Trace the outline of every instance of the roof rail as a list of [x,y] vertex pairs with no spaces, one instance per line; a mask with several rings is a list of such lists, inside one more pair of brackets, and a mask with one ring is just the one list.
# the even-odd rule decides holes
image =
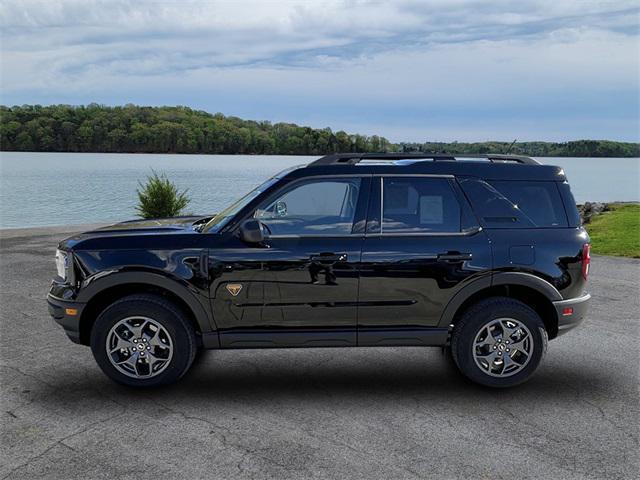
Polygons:
[[308,166],[345,165],[354,165],[364,160],[371,161],[413,160],[429,159],[436,161],[455,161],[459,158],[472,158],[485,159],[493,163],[515,162],[516,163],[530,165],[540,165],[540,163],[534,159],[526,156],[503,154],[437,154],[415,153],[343,153],[341,154],[332,154],[324,156],[308,165]]

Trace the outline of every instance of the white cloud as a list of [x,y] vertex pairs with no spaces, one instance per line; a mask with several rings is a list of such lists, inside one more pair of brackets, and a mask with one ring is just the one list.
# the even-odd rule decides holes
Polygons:
[[[342,1],[221,2],[207,1],[70,1],[46,2],[5,0],[0,7],[0,25],[3,29],[1,68],[2,103],[38,102],[183,104],[259,118],[307,122],[339,128],[353,125],[372,133],[399,132],[392,136],[403,139],[402,128],[419,138],[421,128],[446,132],[453,138],[460,132],[507,135],[510,125],[545,132],[522,116],[544,119],[544,111],[555,117],[545,137],[579,135],[574,126],[590,132],[598,121],[606,137],[637,138],[638,68],[638,11],[635,2],[615,1],[560,2],[556,1],[490,2],[480,1],[408,1],[386,2]],[[485,123],[478,123],[477,115],[487,114]]]

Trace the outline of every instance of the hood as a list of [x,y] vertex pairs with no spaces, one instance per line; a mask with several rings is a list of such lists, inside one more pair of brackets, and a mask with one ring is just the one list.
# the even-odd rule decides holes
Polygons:
[[208,216],[186,216],[166,218],[150,219],[131,220],[100,228],[88,233],[115,232],[133,232],[137,233],[158,232],[167,232],[186,229],[193,230],[195,226],[205,222],[212,218],[212,214]]
[[66,239],[60,243],[59,248],[66,250],[72,249],[81,242],[118,237],[144,236],[182,234],[189,233],[193,234],[198,233],[199,227],[203,225],[213,217],[213,215],[200,216],[185,216],[168,218],[148,219],[133,220],[127,221],[85,232],[78,234]]

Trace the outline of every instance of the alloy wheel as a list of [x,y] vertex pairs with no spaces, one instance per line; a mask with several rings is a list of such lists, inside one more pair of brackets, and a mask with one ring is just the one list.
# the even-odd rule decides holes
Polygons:
[[509,377],[523,370],[529,362],[533,353],[534,343],[531,333],[527,327],[521,322],[512,318],[498,318],[487,323],[478,331],[473,344],[473,355],[476,365],[486,374],[495,377]]
[[130,377],[144,379],[157,376],[167,368],[173,356],[173,342],[167,330],[158,322],[150,317],[134,316],[120,320],[110,329],[106,339],[106,353],[112,365],[120,372]]

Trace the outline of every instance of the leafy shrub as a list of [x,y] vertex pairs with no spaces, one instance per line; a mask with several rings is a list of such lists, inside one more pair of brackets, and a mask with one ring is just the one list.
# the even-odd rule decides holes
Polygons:
[[174,183],[171,182],[164,173],[159,174],[152,170],[152,175],[148,176],[145,184],[139,183],[140,188],[137,191],[139,201],[136,209],[139,215],[144,218],[162,218],[178,216],[184,210],[191,200],[187,195],[187,190],[180,192]]

